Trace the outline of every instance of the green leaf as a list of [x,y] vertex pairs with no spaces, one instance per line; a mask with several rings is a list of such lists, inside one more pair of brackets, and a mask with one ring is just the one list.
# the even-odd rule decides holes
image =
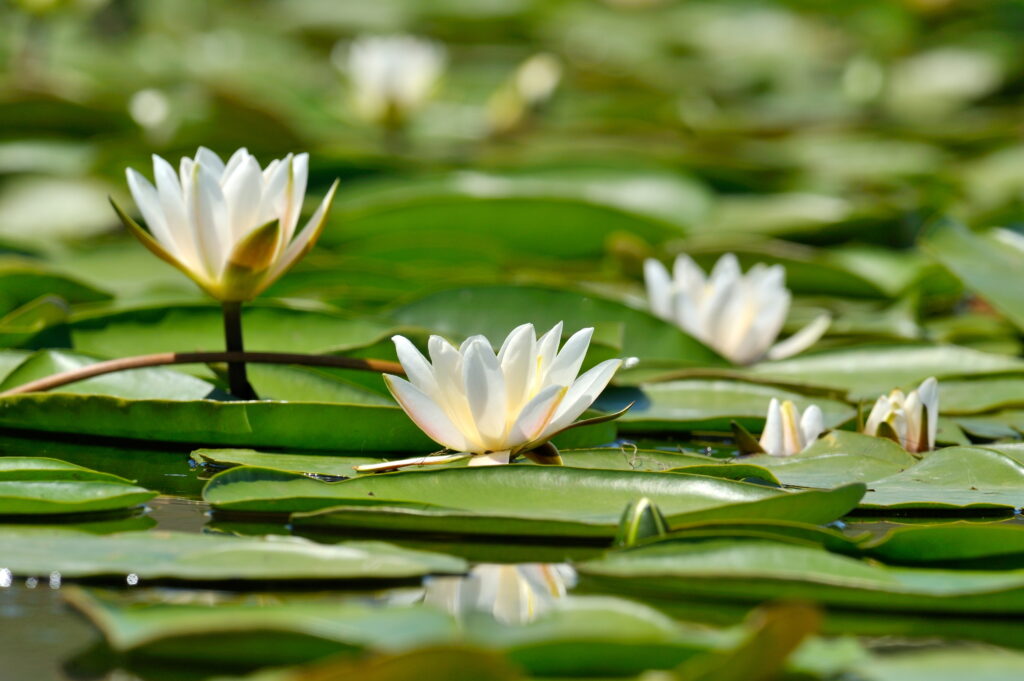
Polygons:
[[534,287],[491,286],[458,289],[435,293],[393,310],[392,317],[399,323],[425,328],[437,333],[459,339],[481,333],[498,345],[512,329],[525,322],[532,322],[540,334],[562,320],[566,333],[572,333],[581,328],[598,325],[614,325],[622,334],[618,350],[622,356],[635,356],[648,361],[666,362],[676,365],[727,366],[727,362],[705,346],[675,327],[643,311],[600,297],[563,290]]
[[825,552],[819,548],[760,540],[738,541],[734,538],[685,543],[666,542],[610,553],[604,558],[580,564],[579,571],[589,589],[613,589],[618,593],[637,595],[667,603],[674,599],[697,598],[703,599],[758,602],[770,599],[795,599],[817,602],[835,608],[885,611],[934,612],[1020,615],[1024,610],[1024,575],[1011,572],[963,572],[944,570],[887,567]]
[[[162,368],[142,368],[108,374],[54,388],[51,392],[85,395],[105,395],[130,399],[152,399],[195,400],[204,398],[214,390],[214,386],[206,381],[174,370]],[[98,361],[94,358],[78,353],[59,350],[41,350],[28,357],[0,383],[0,392],[41,378],[91,365]]]
[[977,561],[979,567],[991,566],[996,558],[1014,557],[1019,564],[1024,564],[1024,526],[1017,524],[1008,524],[956,522],[942,525],[896,527],[883,536],[864,545],[864,550],[870,555],[890,563],[926,565],[938,563]]
[[926,454],[922,461],[902,472],[872,482],[862,502],[864,508],[990,508],[1017,509],[1024,497],[1024,465],[1009,457],[989,449],[959,446],[942,449]]
[[791,494],[753,484],[679,473],[647,473],[548,466],[516,465],[490,468],[456,468],[367,476],[330,484],[302,476],[253,467],[234,468],[214,476],[204,490],[204,499],[218,509],[235,511],[298,512],[339,507],[315,517],[295,518],[298,525],[365,523],[369,526],[430,526],[454,532],[595,536],[612,536],[625,505],[644,496],[659,506],[671,524],[706,517],[776,517],[829,522],[854,507],[863,487],[855,485],[829,493],[820,492]]
[[938,649],[909,651],[896,654],[874,657],[854,668],[853,673],[865,681],[961,681],[966,678],[975,681],[1006,681],[1024,676],[1024,653],[989,647],[957,647],[949,650]]
[[941,379],[948,377],[1024,372],[1024,362],[1016,358],[949,345],[920,346],[914,345],[865,345],[852,348],[817,352],[785,360],[761,363],[752,367],[752,371],[761,376],[783,381],[800,382],[818,386],[826,386],[849,391],[851,399],[872,400],[896,387],[915,386],[931,375]]
[[822,409],[826,427],[836,427],[854,418],[856,412],[849,404],[822,397],[809,397],[772,386],[739,381],[688,379],[644,384],[638,388],[613,388],[605,391],[594,404],[594,408],[615,412],[624,404],[635,402],[634,406],[618,420],[619,430],[624,433],[702,431],[730,432],[732,420],[758,433],[763,428],[769,404],[774,397],[780,400],[792,400],[801,411],[814,403]]
[[349,542],[326,546],[295,537],[242,538],[230,536],[161,531],[129,532],[99,536],[58,528],[0,527],[0,547],[6,568],[19,575],[37,575],[57,571],[67,578],[107,576],[123,578],[126,574],[135,574],[143,581],[161,579],[211,581],[257,580],[394,580],[417,577],[432,573],[459,573],[465,570],[464,561],[447,555],[405,549],[381,542]]
[[199,449],[191,453],[192,460],[200,464],[210,464],[218,467],[251,466],[298,473],[332,476],[353,477],[358,474],[352,467],[359,465],[383,462],[384,458],[372,458],[368,456],[343,456],[313,455],[289,453],[262,452],[250,449]]
[[[110,357],[119,357],[162,352],[203,350],[214,351],[224,349],[223,317],[220,307],[198,302],[197,304],[164,304],[120,310],[99,310],[77,315],[69,325],[74,348],[79,351]],[[389,328],[375,321],[350,318],[331,311],[313,310],[262,304],[250,304],[243,307],[242,320],[247,351],[321,352],[354,348],[372,343],[388,335]]]
[[129,400],[101,395],[74,395],[55,393],[37,393],[0,398],[0,426],[31,431],[195,444],[211,447],[233,447],[290,448],[355,452],[431,452],[438,446],[428,439],[398,407],[300,402],[220,402],[209,400],[176,401],[166,400]]
[[42,262],[8,257],[0,258],[0,314],[4,314],[43,296],[54,296],[71,303],[94,303],[111,299],[110,294],[83,281],[73,278]]
[[583,258],[603,255],[606,238],[617,232],[635,233],[652,242],[661,242],[680,235],[686,227],[703,218],[709,205],[705,188],[678,173],[625,173],[600,170],[561,171],[557,173],[504,175],[462,171],[437,178],[411,179],[347,189],[336,198],[332,220],[320,241],[350,251],[359,248],[362,241],[414,237],[425,233],[435,238],[453,234],[463,238],[483,231],[494,246],[507,252],[537,254],[545,257]]
[[919,461],[891,440],[844,431],[833,431],[824,435],[802,452],[794,455],[778,457],[765,454],[743,457],[740,461],[766,468],[776,475],[783,484],[806,487],[829,488],[853,482],[869,482],[897,474],[915,465]]
[[32,457],[0,457],[0,516],[45,516],[49,515],[122,511],[137,507],[158,494],[136,485],[120,477],[91,470],[55,459]]
[[965,287],[986,299],[1019,329],[1024,329],[1024,304],[1017,292],[1017,287],[1011,283],[1020,278],[1024,263],[1024,252],[1008,244],[1002,243],[988,235],[974,234],[958,223],[947,219],[933,224],[921,240],[921,247],[944,265],[964,283]]

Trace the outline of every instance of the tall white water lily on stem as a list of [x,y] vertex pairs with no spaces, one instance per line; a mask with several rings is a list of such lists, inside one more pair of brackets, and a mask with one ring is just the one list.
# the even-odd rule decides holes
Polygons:
[[194,158],[182,158],[177,171],[163,158],[153,155],[154,184],[133,169],[126,170],[129,188],[149,231],[144,230],[115,204],[122,221],[149,250],[185,273],[212,297],[221,301],[242,301],[251,300],[281,276],[311,248],[322,231],[337,186],[336,182],[301,232],[297,228],[307,183],[308,155],[304,153],[273,161],[265,169],[243,148],[235,152],[226,163],[215,153],[201,146]]
[[496,355],[488,339],[479,335],[468,338],[458,349],[437,335],[428,340],[430,362],[404,336],[394,336],[397,354],[409,380],[386,374],[385,381],[400,406],[431,439],[456,454],[452,456],[424,457],[359,467],[360,471],[380,470],[418,464],[440,463],[472,455],[470,465],[506,464],[518,453],[532,451],[569,427],[598,397],[622,363],[620,359],[607,360],[578,376],[594,330],[590,327],[577,332],[559,349],[563,323],[559,323],[538,339],[532,324],[523,324],[511,332]]
[[788,456],[800,453],[816,440],[824,430],[824,418],[821,409],[816,405],[809,405],[802,414],[793,402],[788,400],[781,403],[774,397],[770,403],[764,429],[759,443],[764,453],[775,456]]
[[444,70],[445,62],[445,51],[439,44],[411,36],[364,36],[353,42],[349,49],[346,70],[353,89],[353,102],[357,114],[368,121],[390,127],[399,126],[430,98]]
[[898,389],[878,398],[869,414],[863,430],[864,434],[886,437],[895,441],[908,451],[916,453],[933,450],[935,446],[939,411],[938,381],[933,376],[922,382],[917,389],[905,394]]
[[792,356],[811,346],[824,334],[830,323],[829,315],[820,316],[794,335],[779,343],[775,342],[786,320],[791,302],[791,294],[785,286],[785,269],[780,265],[768,266],[758,263],[744,275],[735,254],[728,253],[720,258],[707,276],[689,256],[681,255],[676,258],[672,273],[657,260],[648,259],[643,267],[650,309],[655,315],[678,326],[715,350],[735,364],[746,365],[765,359],[781,359]]

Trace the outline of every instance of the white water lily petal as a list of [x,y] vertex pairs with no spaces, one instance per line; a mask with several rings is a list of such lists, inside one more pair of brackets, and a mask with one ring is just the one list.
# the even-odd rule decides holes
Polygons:
[[597,365],[579,377],[566,393],[553,418],[541,435],[541,439],[548,438],[572,424],[586,409],[590,407],[605,388],[622,364],[622,360],[612,358]]
[[939,413],[938,405],[939,397],[937,380],[933,377],[930,377],[921,383],[917,391],[924,408],[924,416],[927,420],[927,442],[925,443],[928,451],[934,450],[936,442]]
[[468,449],[468,444],[463,434],[459,431],[441,408],[423,392],[411,383],[397,376],[385,375],[384,379],[387,386],[401,407],[424,433],[434,441],[451,450],[462,451]]
[[533,441],[540,437],[555,415],[556,411],[566,394],[569,387],[558,385],[550,385],[545,388],[524,406],[512,427],[509,437],[511,446],[519,446]]
[[368,121],[383,125],[400,124],[428,100],[444,69],[446,52],[436,43],[408,36],[362,37],[353,42],[348,52],[345,68],[353,89],[353,100],[356,113]]
[[767,454],[775,456],[781,456],[785,454],[782,415],[780,404],[776,398],[772,398],[767,412],[766,421],[759,443],[761,447]]
[[804,412],[800,422],[800,426],[802,445],[802,450],[805,449],[818,439],[825,429],[824,418],[821,408],[817,405],[810,405]]
[[507,451],[500,451],[477,455],[473,456],[469,461],[468,466],[472,467],[481,466],[487,466],[502,465],[510,463],[511,452]]
[[536,343],[535,330],[532,324],[524,324],[514,330],[510,333],[498,354],[498,357],[505,380],[507,392],[507,402],[509,409],[514,409],[518,405],[522,405],[532,384],[536,351]]
[[824,335],[831,323],[830,315],[825,314],[819,316],[802,329],[785,340],[773,346],[767,353],[767,358],[773,360],[779,360],[791,357],[810,347]]
[[463,377],[466,398],[481,438],[489,449],[500,449],[500,444],[507,431],[507,391],[503,374],[500,365],[489,344],[484,340],[473,340],[463,352]]
[[587,327],[573,334],[558,353],[544,377],[545,384],[569,385],[576,380],[594,332],[593,327]]
[[432,399],[436,399],[439,389],[431,365],[408,339],[400,335],[396,335],[391,338],[395,345],[398,358],[404,369],[408,380]]
[[[213,297],[227,301],[249,300],[262,292],[308,251],[322,230],[336,189],[336,182],[302,231],[294,235],[308,177],[308,155],[287,156],[283,161],[275,160],[262,170],[255,158],[243,148],[234,152],[226,164],[210,149],[200,146],[194,158],[181,158],[177,172],[165,159],[153,155],[154,185],[133,170],[127,170],[128,184],[153,239],[161,245],[169,260],[185,272]],[[238,247],[259,229],[275,222],[278,242],[255,264],[242,260],[227,261],[242,252]]]
[[644,261],[644,276],[651,312],[656,316],[663,319],[672,319],[672,281],[667,270],[661,262],[652,258]]

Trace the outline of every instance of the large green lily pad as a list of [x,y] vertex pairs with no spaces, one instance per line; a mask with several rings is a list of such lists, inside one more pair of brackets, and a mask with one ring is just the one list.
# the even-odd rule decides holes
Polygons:
[[136,507],[155,497],[157,493],[135,485],[130,481],[115,475],[95,471],[59,460],[39,457],[1,457],[0,462],[0,516],[36,516],[123,511]]
[[0,555],[4,555],[4,565],[14,574],[32,576],[56,571],[65,577],[124,577],[132,573],[142,580],[160,579],[212,581],[257,580],[363,580],[412,578],[432,573],[460,573],[466,568],[461,559],[441,554],[405,549],[380,542],[354,542],[325,546],[299,538],[275,536],[252,538],[165,531],[127,532],[99,536],[58,528],[0,527]]

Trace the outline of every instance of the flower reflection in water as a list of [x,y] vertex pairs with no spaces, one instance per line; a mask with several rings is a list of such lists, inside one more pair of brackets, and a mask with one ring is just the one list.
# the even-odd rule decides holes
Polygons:
[[576,572],[567,564],[550,564],[532,563],[514,565],[498,564],[482,564],[475,566],[465,577],[437,577],[428,579],[424,587],[423,602],[436,606],[457,616],[478,612],[490,613],[497,620],[511,625],[529,622],[553,607],[576,582]]

